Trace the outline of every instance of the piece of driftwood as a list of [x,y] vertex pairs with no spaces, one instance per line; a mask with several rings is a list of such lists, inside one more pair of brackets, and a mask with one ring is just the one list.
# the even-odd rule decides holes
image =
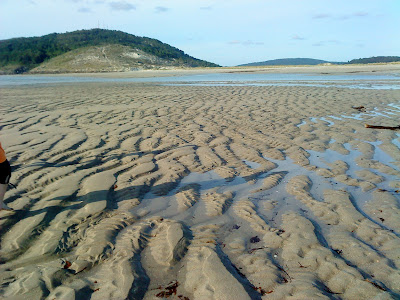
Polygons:
[[361,112],[365,112],[366,110],[367,109],[363,106],[352,106],[352,108],[357,110]]
[[394,130],[398,130],[400,129],[400,125],[398,126],[385,126],[373,125],[365,124],[366,129],[367,128],[378,129],[385,129]]

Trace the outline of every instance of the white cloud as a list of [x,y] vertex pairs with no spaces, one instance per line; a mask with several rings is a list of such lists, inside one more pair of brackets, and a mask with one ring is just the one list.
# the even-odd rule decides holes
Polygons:
[[89,13],[93,11],[89,8],[87,7],[86,7],[82,7],[78,9],[78,12],[85,13]]
[[294,35],[293,35],[291,39],[294,40],[305,40],[305,38],[300,36],[296,34]]
[[364,17],[368,16],[368,13],[364,12],[356,12],[356,13],[344,15],[337,17],[337,19],[342,20],[348,20],[348,19]]
[[352,15],[358,17],[363,17],[368,16],[368,13],[366,12],[357,12]]
[[320,41],[316,43],[315,42],[312,46],[318,47],[322,46],[337,45],[342,44],[343,43],[337,40],[326,40],[324,41]]
[[126,11],[135,10],[136,8],[135,6],[130,3],[129,3],[125,1],[119,1],[117,2],[111,2],[109,3],[110,7],[114,10],[119,10]]
[[242,41],[237,40],[233,40],[233,41],[228,42],[228,44],[233,45],[241,45],[245,46],[258,45],[264,45],[264,43],[262,42],[254,41],[250,40]]
[[365,17],[369,15],[368,13],[363,11],[358,11],[360,12],[357,12],[350,14],[334,15],[326,13],[321,13],[313,15],[313,19],[330,19],[343,20],[347,20],[352,18],[356,18]]
[[313,19],[325,19],[333,17],[329,14],[321,13],[319,14],[315,14],[313,17]]
[[158,7],[155,7],[156,12],[159,13],[166,12],[170,9],[169,8],[161,6],[156,6]]

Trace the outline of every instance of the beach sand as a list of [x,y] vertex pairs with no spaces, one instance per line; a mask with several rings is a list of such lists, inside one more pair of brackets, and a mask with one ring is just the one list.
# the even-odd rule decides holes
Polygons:
[[[367,299],[399,299],[400,295],[400,149],[399,131],[364,128],[364,124],[400,126],[400,90],[377,90],[300,86],[168,86],[138,83],[78,83],[68,84],[9,87],[1,88],[1,141],[14,170],[12,181],[18,188],[7,191],[5,203],[16,212],[0,212],[0,298],[9,299]],[[365,106],[363,113],[351,106]]]

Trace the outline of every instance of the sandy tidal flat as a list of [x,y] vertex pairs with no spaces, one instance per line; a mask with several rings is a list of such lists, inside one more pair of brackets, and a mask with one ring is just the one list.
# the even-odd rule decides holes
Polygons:
[[[12,181],[18,188],[7,191],[6,202],[15,212],[0,212],[0,297],[6,299],[349,299],[400,299],[400,211],[399,207],[400,171],[399,131],[368,129],[363,124],[400,126],[400,90],[366,90],[316,87],[235,86],[166,86],[120,83],[91,83],[1,88],[1,141],[14,170]],[[357,111],[351,106],[364,106],[363,112]]]

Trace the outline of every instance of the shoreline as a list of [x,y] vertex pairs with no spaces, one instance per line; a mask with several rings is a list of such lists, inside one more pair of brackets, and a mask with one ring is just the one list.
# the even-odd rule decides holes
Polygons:
[[155,70],[144,70],[125,72],[110,72],[88,73],[49,73],[43,74],[39,73],[25,74],[16,74],[12,76],[65,76],[88,77],[121,78],[138,78],[161,77],[170,77],[177,76],[194,75],[212,73],[266,73],[289,74],[305,73],[329,75],[330,74],[340,74],[359,73],[372,74],[376,73],[385,74],[400,74],[400,63],[389,63],[387,64],[346,65],[337,65],[297,66],[266,66],[244,67],[230,67],[208,68],[177,69]]

